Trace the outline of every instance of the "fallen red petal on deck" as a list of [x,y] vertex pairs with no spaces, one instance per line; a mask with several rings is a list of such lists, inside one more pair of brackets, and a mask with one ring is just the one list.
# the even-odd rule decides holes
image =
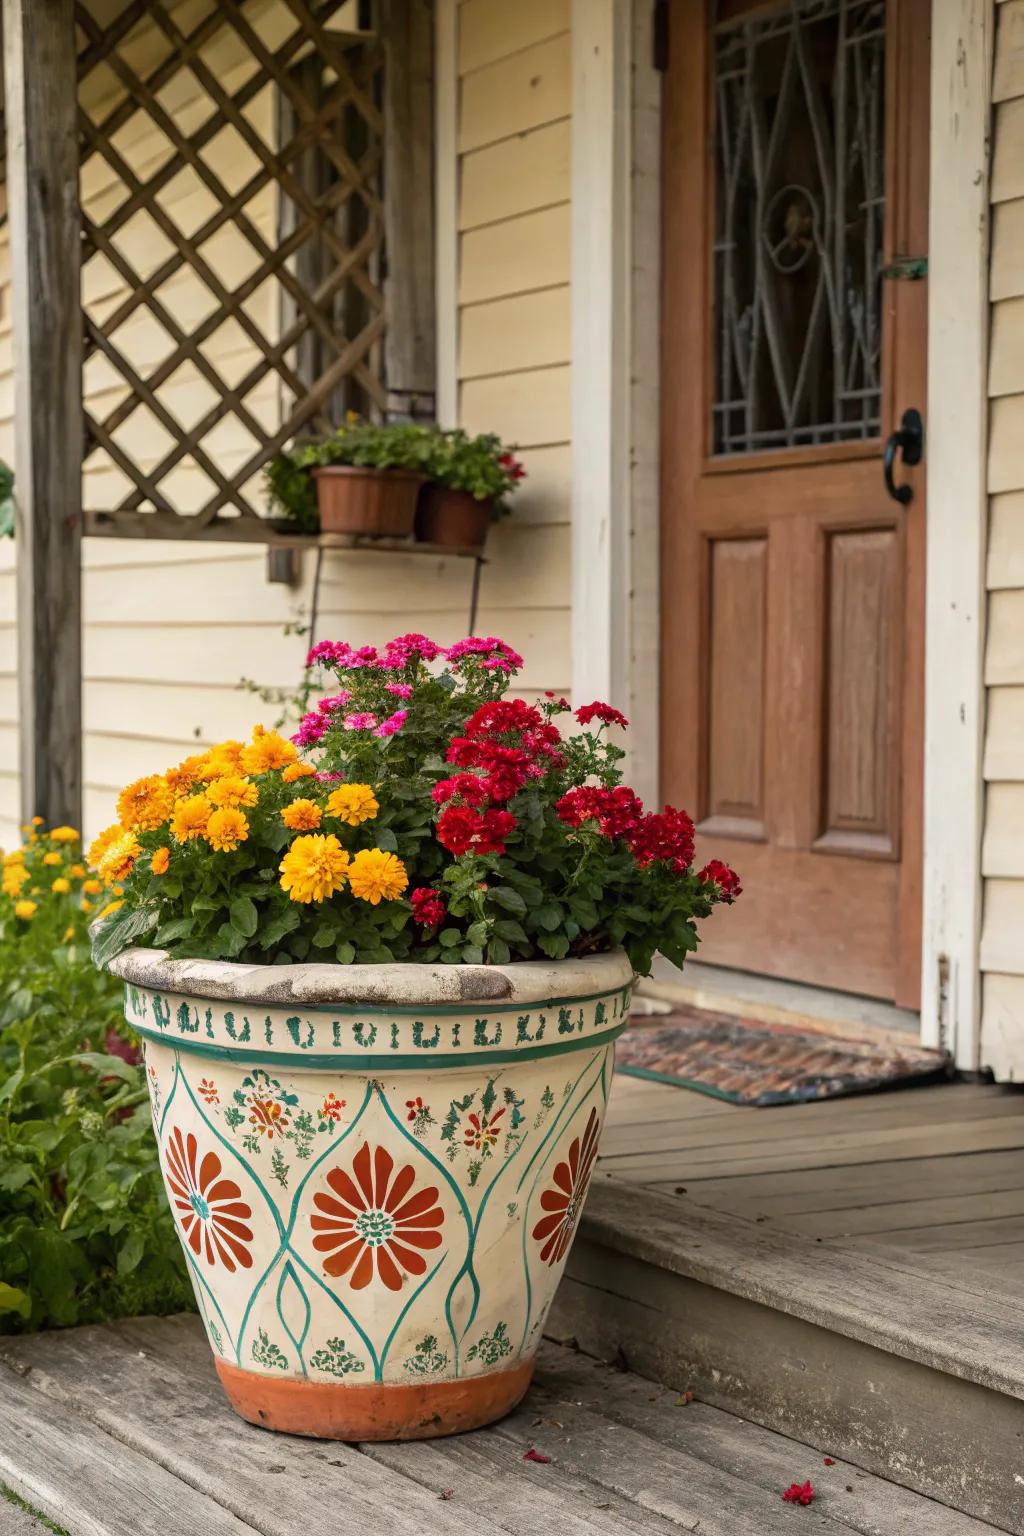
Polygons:
[[810,1505],[814,1497],[814,1492],[812,1484],[809,1480],[801,1484],[795,1482],[781,1494],[783,1501],[804,1506]]
[[835,1465],[834,1459],[830,1457],[823,1457],[823,1464],[826,1466],[831,1466]]
[[551,1457],[538,1451],[534,1447],[530,1447],[524,1454],[522,1459],[529,1462],[533,1462],[541,1464],[549,1464],[551,1461]]

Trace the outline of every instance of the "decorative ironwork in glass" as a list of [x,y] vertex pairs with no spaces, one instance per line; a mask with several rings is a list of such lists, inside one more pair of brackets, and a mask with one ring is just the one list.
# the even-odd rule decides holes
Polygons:
[[881,278],[884,212],[885,0],[787,0],[777,7],[716,25],[714,37],[714,95],[716,199],[714,258],[715,378],[713,452],[728,454],[873,438],[880,433]]

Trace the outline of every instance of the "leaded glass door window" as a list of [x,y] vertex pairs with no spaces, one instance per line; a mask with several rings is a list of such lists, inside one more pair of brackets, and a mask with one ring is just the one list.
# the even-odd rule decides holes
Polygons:
[[775,6],[716,20],[713,41],[713,119],[715,179],[713,452],[731,454],[873,438],[880,433],[882,328],[881,289],[885,192],[885,0],[785,0]]

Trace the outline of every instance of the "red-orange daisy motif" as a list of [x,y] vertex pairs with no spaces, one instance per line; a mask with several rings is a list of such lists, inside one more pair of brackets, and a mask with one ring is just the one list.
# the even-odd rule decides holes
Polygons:
[[252,1096],[249,1100],[250,1113],[249,1120],[259,1134],[271,1142],[274,1138],[275,1134],[280,1137],[289,1125],[289,1117],[284,1111],[280,1103],[273,1099]]
[[248,1247],[254,1235],[247,1223],[252,1217],[251,1207],[241,1199],[241,1189],[235,1181],[222,1175],[222,1161],[214,1151],[206,1151],[197,1167],[198,1144],[194,1133],[186,1135],[175,1125],[171,1131],[167,1151],[167,1180],[173,1206],[190,1249],[210,1265],[220,1263],[232,1274],[238,1266],[250,1269],[253,1261]]
[[545,1214],[533,1229],[532,1238],[543,1243],[540,1256],[542,1261],[553,1265],[562,1260],[568,1252],[585,1198],[597,1153],[599,1125],[596,1109],[592,1108],[582,1138],[576,1136],[570,1145],[568,1159],[557,1164],[553,1176],[553,1186],[544,1190],[540,1203]]
[[315,1249],[331,1256],[323,1261],[325,1272],[338,1278],[348,1274],[352,1289],[364,1289],[376,1274],[387,1288],[396,1292],[402,1287],[404,1274],[423,1275],[428,1265],[421,1251],[440,1247],[444,1213],[438,1203],[438,1188],[431,1186],[414,1193],[415,1175],[412,1165],[403,1165],[396,1174],[394,1160],[383,1146],[372,1151],[365,1142],[352,1161],[352,1176],[340,1168],[333,1168],[326,1177],[332,1193],[320,1192],[313,1197],[318,1213],[311,1216]]

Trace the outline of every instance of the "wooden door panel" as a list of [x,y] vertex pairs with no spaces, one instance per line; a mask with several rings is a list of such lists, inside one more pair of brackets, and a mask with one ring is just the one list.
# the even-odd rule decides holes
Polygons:
[[[698,857],[725,856],[744,878],[743,901],[707,926],[702,958],[914,1004],[918,988],[924,539],[923,469],[898,471],[915,489],[909,508],[888,499],[882,480],[882,442],[908,405],[924,410],[926,283],[878,282],[878,266],[927,254],[927,0],[720,0],[716,31],[711,0],[673,0],[670,60],[665,92],[663,166],[662,788],[665,799],[688,806],[698,823]],[[884,73],[884,152],[848,104],[870,75],[878,114]],[[728,120],[731,139],[717,160],[714,135]],[[840,149],[861,134],[853,163]],[[879,159],[871,170],[861,162],[870,143]],[[854,182],[844,189],[837,179],[852,162]]]

